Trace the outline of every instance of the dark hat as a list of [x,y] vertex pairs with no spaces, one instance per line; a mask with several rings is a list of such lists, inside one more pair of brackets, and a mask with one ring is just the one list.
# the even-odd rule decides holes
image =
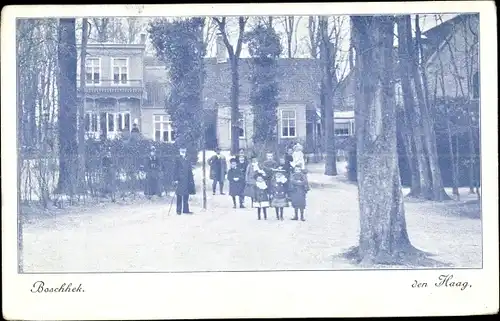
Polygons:
[[230,163],[237,163],[237,159],[233,157],[233,158],[230,159]]

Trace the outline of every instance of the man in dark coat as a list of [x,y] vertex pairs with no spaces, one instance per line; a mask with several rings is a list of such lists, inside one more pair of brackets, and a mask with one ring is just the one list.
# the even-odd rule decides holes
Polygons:
[[216,189],[218,183],[219,184],[220,194],[224,195],[223,189],[224,185],[225,178],[227,171],[227,165],[226,160],[224,156],[220,154],[220,149],[218,148],[215,150],[216,154],[211,157],[208,161],[210,168],[210,177],[213,181],[212,188],[213,195],[217,194],[216,193]]
[[189,209],[189,196],[195,194],[195,190],[194,177],[191,164],[186,155],[186,148],[180,148],[180,154],[175,161],[174,172],[174,183],[176,187],[177,209],[177,214],[180,215],[181,213],[186,214],[193,214]]

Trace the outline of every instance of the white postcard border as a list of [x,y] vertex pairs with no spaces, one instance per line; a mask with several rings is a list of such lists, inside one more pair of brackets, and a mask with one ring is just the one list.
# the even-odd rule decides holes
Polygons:
[[[13,319],[61,320],[104,319],[142,319],[258,317],[318,317],[460,315],[491,313],[498,311],[498,182],[497,74],[497,51],[495,6],[493,2],[479,1],[458,1],[454,2],[424,2],[308,4],[168,5],[32,6],[5,6],[2,11],[1,109],[2,161],[2,283],[4,318]],[[15,57],[15,17],[68,16],[101,16],[216,15],[329,14],[345,14],[464,12],[480,12],[480,46],[482,107],[481,111],[482,175],[483,269],[424,270],[283,272],[140,273],[102,274],[17,274],[16,168]],[[441,274],[454,274],[455,278],[469,282],[473,286],[464,291],[454,288],[439,288],[413,289],[411,285],[415,279],[434,283]],[[37,279],[52,284],[69,283],[82,284],[85,293],[34,294],[29,291]]]

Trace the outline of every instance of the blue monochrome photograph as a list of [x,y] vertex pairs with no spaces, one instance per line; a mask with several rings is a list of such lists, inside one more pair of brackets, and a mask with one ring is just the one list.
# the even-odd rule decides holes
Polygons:
[[480,82],[480,14],[463,13],[303,16],[225,16],[16,18],[18,252],[18,273],[144,273],[264,271],[306,271],[420,269],[482,269],[483,259],[481,199]]

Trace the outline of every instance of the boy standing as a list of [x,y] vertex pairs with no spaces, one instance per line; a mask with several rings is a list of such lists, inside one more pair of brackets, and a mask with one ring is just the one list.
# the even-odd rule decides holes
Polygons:
[[229,182],[229,194],[232,198],[233,204],[233,208],[237,208],[236,197],[238,197],[239,201],[239,207],[244,209],[244,199],[245,177],[245,173],[241,169],[237,167],[237,160],[233,158],[230,161],[230,168],[227,175],[227,178]]

